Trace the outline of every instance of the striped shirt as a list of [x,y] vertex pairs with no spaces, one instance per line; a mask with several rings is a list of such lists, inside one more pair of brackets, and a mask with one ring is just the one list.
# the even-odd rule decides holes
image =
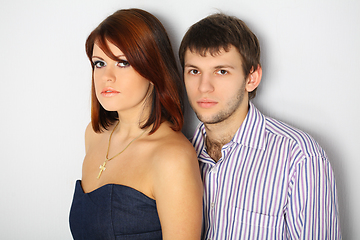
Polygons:
[[334,174],[326,155],[324,151],[312,137],[305,133],[276,120],[264,116],[250,102],[248,114],[231,141],[222,147],[222,156],[217,163],[208,156],[204,142],[206,135],[205,129],[202,123],[198,126],[192,141],[197,152],[204,186],[204,210],[203,239],[221,240],[234,239],[341,239],[338,207]]

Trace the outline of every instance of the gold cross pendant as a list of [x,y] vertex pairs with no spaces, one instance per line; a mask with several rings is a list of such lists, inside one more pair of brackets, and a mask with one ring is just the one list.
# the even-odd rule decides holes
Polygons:
[[107,161],[104,161],[103,165],[100,165],[99,169],[100,167],[100,171],[97,177],[97,179],[99,179],[102,173],[106,168],[105,167]]

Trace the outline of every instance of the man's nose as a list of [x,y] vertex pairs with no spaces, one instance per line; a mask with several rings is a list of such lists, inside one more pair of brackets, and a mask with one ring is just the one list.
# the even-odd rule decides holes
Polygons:
[[199,85],[198,88],[200,92],[212,92],[214,90],[213,81],[211,74],[202,74],[200,77]]

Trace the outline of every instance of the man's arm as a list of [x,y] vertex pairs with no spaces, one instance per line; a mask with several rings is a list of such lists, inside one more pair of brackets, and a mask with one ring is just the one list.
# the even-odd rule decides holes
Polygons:
[[287,208],[285,214],[287,229],[291,239],[341,239],[338,205],[336,193],[336,188],[334,175],[329,161],[325,158],[317,156],[312,156],[298,163],[294,170],[289,183],[288,200]]

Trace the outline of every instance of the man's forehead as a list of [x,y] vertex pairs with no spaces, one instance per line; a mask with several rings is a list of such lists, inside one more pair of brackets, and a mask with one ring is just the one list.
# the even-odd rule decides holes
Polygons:
[[222,55],[226,52],[229,52],[231,48],[234,48],[230,46],[226,48],[223,47],[211,48],[195,49],[197,48],[188,48],[185,53],[185,58],[187,54],[198,55],[199,55],[203,57],[211,56],[214,57]]
[[238,64],[242,65],[242,59],[240,54],[235,47],[230,47],[227,49],[222,48],[217,51],[203,51],[201,52],[189,49],[186,50],[184,58],[184,66],[187,67],[188,65],[192,65],[205,64],[205,62],[213,64],[223,64],[220,62],[228,63],[225,65],[232,64]]

